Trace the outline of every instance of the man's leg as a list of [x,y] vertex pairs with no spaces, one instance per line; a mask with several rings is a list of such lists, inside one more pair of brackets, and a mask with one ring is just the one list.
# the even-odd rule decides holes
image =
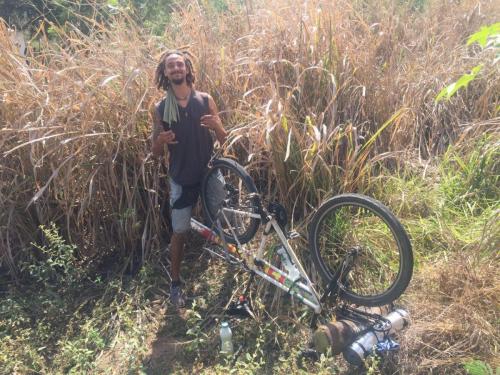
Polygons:
[[170,296],[172,304],[176,307],[184,307],[185,303],[185,299],[180,280],[180,266],[183,258],[186,235],[190,228],[191,206],[180,208],[174,208],[176,201],[182,196],[182,187],[171,180],[170,181],[170,195],[172,231],[173,229],[170,245],[170,269],[172,281],[171,285]]
[[173,286],[174,284],[180,285],[180,265],[184,255],[185,233],[173,233],[171,238],[170,247],[170,260],[171,264],[170,267],[172,282]]

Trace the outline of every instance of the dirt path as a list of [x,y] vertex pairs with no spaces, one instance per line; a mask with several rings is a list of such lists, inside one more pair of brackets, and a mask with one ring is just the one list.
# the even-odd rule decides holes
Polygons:
[[[221,269],[227,271],[220,261],[216,261],[200,249],[200,244],[192,243],[186,253],[181,271],[185,284],[185,291],[188,297],[187,308],[176,311],[168,302],[168,297],[163,301],[155,316],[156,324],[146,341],[149,349],[145,356],[144,367],[147,374],[196,373],[201,369],[193,368],[196,362],[196,356],[202,353],[203,357],[211,358],[218,354],[217,347],[217,336],[214,332],[216,323],[215,319],[221,316],[227,302],[231,297],[232,288],[229,284],[232,277],[231,273],[221,273]],[[194,342],[195,337],[187,332],[200,327],[205,341],[201,345]],[[169,285],[164,285],[165,291],[169,291]]]
[[176,367],[182,367],[185,369],[186,364],[183,357],[182,352],[183,348],[191,341],[185,337],[186,329],[186,321],[182,311],[177,314],[167,315],[164,307],[161,312],[159,310],[158,318],[162,319],[165,325],[155,332],[148,338],[147,343],[149,350],[146,355],[147,360],[143,363],[148,374],[155,375],[172,373]]

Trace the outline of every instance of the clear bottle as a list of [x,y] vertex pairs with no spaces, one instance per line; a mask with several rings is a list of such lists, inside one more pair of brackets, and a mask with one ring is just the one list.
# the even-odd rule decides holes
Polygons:
[[223,322],[222,321],[220,330],[221,348],[221,353],[226,354],[231,354],[233,353],[232,332],[229,326],[228,322]]
[[277,253],[280,257],[282,263],[287,272],[290,279],[294,281],[300,278],[300,273],[298,269],[297,269],[295,265],[293,265],[285,248],[281,245],[277,248]]

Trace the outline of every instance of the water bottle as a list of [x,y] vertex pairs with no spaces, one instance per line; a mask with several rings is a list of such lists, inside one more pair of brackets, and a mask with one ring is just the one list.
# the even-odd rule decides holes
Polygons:
[[233,353],[232,332],[229,326],[228,322],[223,322],[222,321],[220,330],[221,348],[221,353],[226,354],[231,354]]
[[[359,338],[346,349],[343,353],[344,358],[350,363],[358,366],[362,364],[365,357],[371,353],[373,346],[377,344],[379,341],[384,339],[385,332],[380,331],[370,330]],[[401,330],[409,324],[409,313],[402,309],[396,309],[386,316],[385,317],[391,324],[389,334],[392,334]]]
[[289,256],[285,248],[281,245],[280,245],[277,250],[277,254],[281,257],[281,262],[286,270],[288,274],[288,277],[293,281],[298,280],[296,279],[300,278],[300,273],[297,268],[293,265],[289,258]]

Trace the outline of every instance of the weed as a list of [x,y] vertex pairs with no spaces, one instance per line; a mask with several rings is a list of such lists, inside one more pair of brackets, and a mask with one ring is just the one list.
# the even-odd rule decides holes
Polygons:
[[497,143],[489,137],[484,137],[469,149],[466,155],[461,154],[456,148],[450,148],[444,156],[441,166],[442,170],[442,181],[440,185],[445,199],[444,204],[461,210],[465,215],[474,216],[478,216],[485,208],[497,203],[500,195],[500,149]]
[[206,345],[208,336],[203,330],[201,323],[202,323],[203,319],[198,309],[197,303],[195,298],[191,307],[186,313],[187,318],[186,323],[187,328],[186,334],[191,340],[187,347],[187,352],[197,355],[202,347]]
[[381,359],[379,355],[375,354],[369,356],[365,359],[365,363],[366,371],[367,375],[374,375],[381,374],[380,369],[381,363]]
[[490,365],[482,361],[478,360],[473,360],[464,364],[464,367],[467,372],[467,374],[472,375],[496,375],[500,374],[500,368],[497,368],[495,372],[493,370]]
[[40,254],[33,254],[30,262],[23,263],[21,269],[28,272],[30,276],[34,278],[35,282],[42,284],[46,288],[57,288],[59,293],[64,293],[74,289],[82,280],[85,275],[85,271],[77,259],[77,250],[76,246],[66,244],[65,240],[59,235],[56,225],[53,223],[49,226],[40,226],[42,233],[47,244],[42,246],[32,243],[33,248],[38,250]]

